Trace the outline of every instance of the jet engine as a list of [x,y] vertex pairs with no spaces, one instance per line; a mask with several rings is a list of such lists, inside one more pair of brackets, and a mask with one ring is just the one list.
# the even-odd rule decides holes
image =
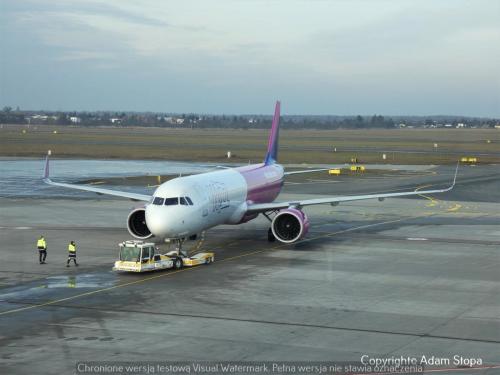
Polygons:
[[142,208],[137,208],[132,211],[128,216],[127,221],[127,228],[130,234],[134,237],[142,240],[150,238],[153,236],[146,223],[145,214],[145,207],[140,207]]
[[292,208],[280,210],[271,223],[271,229],[274,236],[280,241],[284,243],[292,243],[297,241],[304,237],[307,233],[309,228],[309,221],[305,213],[298,209]]

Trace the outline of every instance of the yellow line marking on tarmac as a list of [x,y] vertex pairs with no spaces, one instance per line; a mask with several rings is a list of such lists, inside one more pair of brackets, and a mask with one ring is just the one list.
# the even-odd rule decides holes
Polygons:
[[[423,194],[419,194],[419,196],[429,200],[431,202],[427,204],[426,203],[426,207],[435,207],[438,201],[437,199]],[[421,189],[433,186],[434,185],[430,184],[428,185],[424,185],[416,188],[415,191],[417,191]]]
[[432,197],[427,196],[422,194],[421,196],[420,194],[420,196],[429,200],[430,200],[430,203],[428,203],[427,202],[426,207],[432,207],[436,206],[437,202],[438,202],[438,200]]
[[[335,235],[349,232],[354,231],[360,229],[364,229],[380,225],[389,224],[409,220],[424,217],[428,217],[436,214],[432,213],[430,214],[424,214],[415,216],[392,220],[376,223],[364,225],[356,227],[349,228],[331,233],[326,235],[323,235],[306,239],[296,242],[296,244],[305,242],[312,241],[322,238],[331,237]],[[275,248],[285,247],[287,244],[281,245]]]
[[448,209],[447,208],[447,212],[452,212],[457,211],[463,206],[457,203],[455,204],[454,205],[454,206]]
[[[89,296],[116,289],[146,282],[152,280],[170,276],[199,268],[200,267],[190,267],[153,276],[142,279],[113,286],[79,294],[39,304],[35,304],[2,312],[0,312],[0,317],[9,314],[57,304],[61,302],[77,299],[77,298]],[[335,235],[354,231],[360,229],[364,229],[380,225],[388,224],[435,215],[433,214],[425,214],[393,220],[353,227],[324,235],[322,235],[298,241],[295,244],[313,241],[322,238],[330,237]],[[270,248],[266,248],[239,255],[226,258],[216,262],[219,263],[238,259],[265,252],[282,248],[291,245],[289,244],[282,244]]]

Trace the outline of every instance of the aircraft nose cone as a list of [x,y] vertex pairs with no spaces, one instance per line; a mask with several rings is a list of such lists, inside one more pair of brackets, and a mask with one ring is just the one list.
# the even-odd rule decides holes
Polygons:
[[156,207],[153,205],[148,205],[145,210],[145,217],[147,226],[153,235],[157,237],[161,237],[165,236],[166,230],[165,224],[162,218],[161,206]]

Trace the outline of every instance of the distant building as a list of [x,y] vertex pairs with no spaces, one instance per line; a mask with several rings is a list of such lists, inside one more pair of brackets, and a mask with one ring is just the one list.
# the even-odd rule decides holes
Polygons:
[[50,115],[45,115],[35,114],[37,115],[33,115],[27,118],[29,124],[30,123],[45,123],[49,121],[54,121],[58,120],[58,116],[53,115],[49,116]]
[[120,124],[122,120],[123,119],[117,118],[111,118],[110,121],[111,123],[116,124]]
[[32,119],[36,120],[47,121],[49,117],[50,116],[44,115],[37,115],[39,114],[31,116]]
[[466,124],[462,123],[457,123],[456,128],[465,128],[466,126]]
[[69,118],[71,123],[81,123],[81,119],[80,117],[72,116],[70,117]]

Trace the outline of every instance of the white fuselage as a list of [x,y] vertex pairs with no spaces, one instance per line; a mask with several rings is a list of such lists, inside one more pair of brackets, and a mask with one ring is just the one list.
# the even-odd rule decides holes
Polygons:
[[[251,190],[265,190],[267,186],[272,186],[283,179],[283,169],[280,165],[276,164],[271,166],[257,165],[250,171],[254,176],[245,176],[245,172],[238,169],[226,169],[195,175],[176,178],[164,183],[157,188],[151,202],[145,207],[145,216],[147,225],[152,234],[157,238],[184,238],[220,224],[237,224],[242,222],[247,210],[247,204],[254,202],[248,199],[251,195]],[[258,184],[250,187],[249,178],[259,178]]]

